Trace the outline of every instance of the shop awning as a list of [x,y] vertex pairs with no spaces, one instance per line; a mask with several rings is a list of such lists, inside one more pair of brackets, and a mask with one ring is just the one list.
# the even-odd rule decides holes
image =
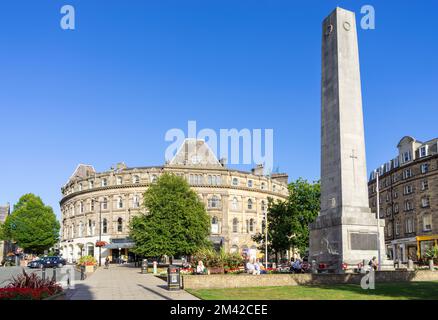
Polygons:
[[135,243],[131,242],[122,242],[120,243],[110,243],[104,246],[103,247],[103,248],[112,249],[120,249],[131,248],[135,247]]

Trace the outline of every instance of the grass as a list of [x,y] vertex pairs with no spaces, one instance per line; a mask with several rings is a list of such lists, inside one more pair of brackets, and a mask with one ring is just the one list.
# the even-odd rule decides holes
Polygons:
[[195,290],[191,289],[185,290],[199,298],[205,300],[389,300],[400,299],[404,300],[419,299],[423,300],[427,299],[438,300],[438,280],[431,282],[408,282],[386,283],[377,283],[374,289],[363,290],[360,285],[348,284],[327,285],[315,286],[291,286],[269,287],[238,288],[216,289],[201,289]]

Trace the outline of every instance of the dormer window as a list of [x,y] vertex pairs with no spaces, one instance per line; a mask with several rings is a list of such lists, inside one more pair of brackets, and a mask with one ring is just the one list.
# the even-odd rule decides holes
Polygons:
[[118,176],[116,180],[116,184],[118,185],[122,185],[123,179],[121,176]]
[[409,150],[408,152],[404,152],[402,155],[403,162],[405,163],[410,161],[411,159],[411,153]]
[[261,182],[261,190],[265,190],[266,186],[264,182]]
[[232,185],[234,186],[238,186],[239,183],[238,178],[233,178],[232,181]]
[[139,184],[140,182],[140,177],[138,175],[134,175],[136,176],[133,176],[133,183],[135,184]]
[[101,181],[101,186],[104,187],[108,185],[108,182],[106,178],[103,178]]
[[82,185],[80,182],[78,185],[78,191],[82,191]]
[[419,153],[420,157],[424,157],[428,155],[428,145],[424,145],[426,146],[422,146],[419,150]]
[[250,189],[251,188],[253,187],[253,180],[248,180],[247,185]]
[[92,181],[89,181],[89,189],[90,189],[94,188],[94,181],[90,180]]

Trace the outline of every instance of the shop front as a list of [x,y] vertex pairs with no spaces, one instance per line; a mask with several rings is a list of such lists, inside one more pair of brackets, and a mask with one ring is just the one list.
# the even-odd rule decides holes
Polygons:
[[127,263],[131,263],[135,262],[137,258],[136,254],[131,251],[130,249],[134,248],[135,244],[129,239],[111,239],[110,243],[103,247],[109,250],[109,258],[111,263],[116,263],[120,264]]

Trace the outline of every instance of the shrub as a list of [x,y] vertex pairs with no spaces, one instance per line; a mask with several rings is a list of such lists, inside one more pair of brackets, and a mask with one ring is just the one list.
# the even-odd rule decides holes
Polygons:
[[224,269],[235,269],[239,267],[239,266],[243,264],[243,258],[237,253],[226,253],[222,247],[219,253],[212,249],[203,249],[198,251],[197,253],[193,255],[192,264],[195,269],[201,259],[206,267],[220,267],[218,268],[224,267]]

